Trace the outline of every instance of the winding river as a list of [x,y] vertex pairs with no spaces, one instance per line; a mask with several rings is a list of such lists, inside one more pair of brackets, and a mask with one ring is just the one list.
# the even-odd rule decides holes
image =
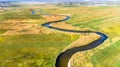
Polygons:
[[[71,18],[69,17],[71,16],[64,16],[66,17],[64,19],[55,21],[47,22],[41,25],[52,29],[55,29],[61,31],[68,32],[81,33],[95,33],[100,36],[100,38],[96,40],[91,43],[90,43],[87,45],[73,48],[67,50],[59,54],[56,59],[55,67],[70,67],[70,59],[72,56],[74,54],[79,51],[84,51],[92,49],[102,44],[108,37],[108,36],[103,33],[94,31],[86,31],[72,30],[63,29],[55,27],[54,27],[50,24],[55,23],[57,23],[65,21]],[[63,16],[65,15],[52,15],[55,16]]]

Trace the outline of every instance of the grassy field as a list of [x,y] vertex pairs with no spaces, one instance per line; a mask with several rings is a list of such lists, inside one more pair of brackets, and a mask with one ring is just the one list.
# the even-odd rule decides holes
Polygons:
[[[15,12],[14,9],[8,11],[2,12],[0,13],[1,17],[0,15],[0,21],[2,22],[6,22],[6,21],[10,22],[17,21],[25,23],[33,23],[36,24],[34,23],[39,24],[40,24],[46,21],[45,18],[44,19],[41,15],[37,14],[32,14],[32,11],[29,9],[25,8],[21,9],[23,8],[19,9],[21,8],[16,8]],[[31,22],[29,22],[29,21],[30,21]]]
[[0,29],[0,34],[2,34],[6,32],[8,30],[2,29]]
[[[40,8],[47,12],[51,14],[66,14],[71,15],[71,19],[66,23],[71,24],[74,26],[81,28],[87,28],[87,29],[96,31],[100,31],[108,35],[109,37],[109,39],[103,44],[97,48],[89,51],[83,52],[78,53],[74,59],[75,60],[70,62],[74,63],[72,65],[76,67],[94,67],[92,66],[99,67],[118,67],[120,66],[119,62],[120,64],[119,51],[119,47],[120,43],[119,38],[120,32],[119,28],[120,30],[120,23],[118,22],[120,22],[119,18],[120,20],[120,15],[119,10],[120,12],[120,7],[118,6],[88,6],[69,7],[60,6],[54,7],[56,6],[51,6],[48,10],[47,6],[48,7],[47,5],[45,9],[45,6],[44,6]],[[111,43],[115,43],[116,44],[111,44]],[[92,65],[90,64],[92,61]],[[85,57],[82,57],[83,55]],[[81,55],[82,53],[82,56]]]
[[[30,14],[29,8],[34,8],[38,14],[45,14],[43,13],[52,14],[63,14],[70,15],[71,17],[71,19],[67,21],[67,24],[70,24],[76,27],[83,29],[83,28],[89,30],[100,31],[108,35],[109,37],[109,39],[103,44],[97,48],[94,49],[89,51],[81,52],[74,56],[75,57],[72,62],[73,67],[118,67],[120,66],[119,62],[120,62],[119,52],[120,38],[119,39],[120,31],[120,7],[118,6],[84,6],[70,7],[58,6],[48,5],[46,6],[30,6],[24,7],[23,11],[19,11],[19,9],[15,9],[17,10],[16,12],[12,11],[8,11],[6,12],[0,13],[3,17],[0,16],[0,21],[2,22],[15,22],[13,21],[14,19],[16,23],[16,19],[17,17],[17,21],[22,22],[22,24],[41,24],[47,21],[46,20],[46,19],[41,16],[37,15],[34,15],[34,16]],[[73,40],[72,38],[71,40],[71,35],[62,33],[55,33],[49,34],[41,33],[43,34],[32,35],[28,34],[24,35],[10,35],[12,36],[4,35],[0,35],[0,53],[1,51],[0,58],[1,62],[0,63],[1,67],[14,67],[15,65],[21,67],[30,67],[28,66],[37,67],[52,67],[54,66],[55,58],[59,52],[67,46],[78,38],[78,36],[76,35],[72,35]],[[1,34],[5,32],[7,30],[0,30]],[[47,29],[48,32],[51,29]],[[43,11],[38,11],[41,10]],[[5,20],[7,19],[8,21]],[[30,20],[29,22],[27,21]],[[31,21],[34,20],[36,21]]]
[[117,42],[102,50],[101,50],[93,55],[91,59],[91,60],[94,64],[95,67],[120,67],[120,57],[119,59],[120,53],[119,55],[120,49],[120,41]]
[[[2,12],[0,14],[1,15],[0,18],[1,23],[0,28],[0,53],[1,51],[0,58],[0,67],[54,67],[55,65],[55,61],[58,54],[67,46],[74,41],[79,38],[79,36],[75,34],[75,35],[66,34],[62,33],[53,32],[52,30],[44,28],[39,25],[46,22],[46,19],[42,17],[42,16],[38,14],[32,15],[28,8],[27,10],[26,8],[20,11],[19,10],[17,7],[15,12],[14,10],[13,10]],[[27,31],[30,31],[30,29],[32,33],[34,30],[38,30],[41,31],[37,34],[33,33],[34,34],[27,33]],[[15,33],[15,31],[19,31],[16,33],[19,33],[16,35],[9,35],[10,33],[4,35],[5,32],[9,32],[7,31],[11,31],[11,33]],[[26,32],[25,34],[19,34],[20,32]]]
[[[71,35],[73,36],[62,34],[58,33],[60,34],[50,34],[46,35],[48,34],[34,35],[20,35],[6,36],[8,35],[4,36],[0,36],[0,53],[1,51],[0,58],[0,67],[54,67],[55,59],[55,58],[61,50],[71,43],[73,41],[77,39],[79,37],[76,35]],[[72,36],[72,40],[71,38]]]

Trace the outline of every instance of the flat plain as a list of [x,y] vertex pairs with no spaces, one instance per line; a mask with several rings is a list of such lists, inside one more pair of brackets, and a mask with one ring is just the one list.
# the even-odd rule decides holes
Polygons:
[[[104,33],[109,36],[109,39],[104,43],[98,47],[94,49],[88,51],[80,52],[77,53],[72,57],[71,64],[72,67],[120,67],[120,56],[119,52],[120,38],[120,7],[118,6],[82,6],[70,7],[51,5],[47,5],[43,6],[38,5],[34,5],[29,6],[13,7],[12,6],[10,10],[0,12],[0,53],[1,51],[0,58],[0,66],[3,67],[54,67],[55,60],[58,54],[62,51],[73,47],[77,45],[75,44],[71,44],[78,41],[76,40],[82,41],[86,41],[85,43],[79,42],[80,43],[76,46],[86,45],[97,38],[95,34],[78,34],[63,32],[46,28],[41,26],[41,24],[45,23],[48,21],[63,19],[65,17],[60,17],[50,16],[46,17],[42,15],[45,14],[58,14],[67,15],[71,16],[70,20],[66,21],[65,23],[53,24],[53,26],[63,28],[79,30],[84,30],[82,31],[88,30],[99,31]],[[35,10],[36,14],[32,16],[30,9],[31,9]],[[93,37],[90,39],[88,38]]]

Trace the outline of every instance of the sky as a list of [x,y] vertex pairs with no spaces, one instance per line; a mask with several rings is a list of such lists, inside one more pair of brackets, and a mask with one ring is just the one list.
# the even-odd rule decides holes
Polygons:
[[33,1],[46,2],[75,2],[88,1],[120,1],[120,0],[0,0],[1,1]]

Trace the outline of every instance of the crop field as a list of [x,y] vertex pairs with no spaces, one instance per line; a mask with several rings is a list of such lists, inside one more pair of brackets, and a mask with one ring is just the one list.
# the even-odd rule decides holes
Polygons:
[[[94,49],[82,52],[79,52],[74,55],[71,59],[71,67],[120,67],[120,53],[119,55],[120,47],[120,7],[118,6],[78,6],[74,7],[70,6],[68,7],[64,6],[48,5],[43,6],[37,5],[30,5],[32,6],[28,6],[14,7],[7,11],[1,11],[0,14],[0,53],[1,51],[0,58],[0,67],[54,67],[55,61],[58,54],[62,51],[73,47],[74,46],[78,46],[85,45],[92,41],[97,39],[97,36],[94,34],[78,34],[62,32],[55,30],[49,29],[41,26],[41,24],[45,23],[48,21],[58,20],[63,19],[63,17],[51,16],[45,17],[47,16],[43,16],[43,14],[55,14],[68,15],[72,17],[69,20],[64,23],[59,23],[53,24],[53,26],[65,29],[86,30],[99,31],[104,33],[108,35],[109,39],[104,43],[98,47]],[[33,9],[36,13],[35,15],[31,15],[31,9]],[[85,43],[81,41],[85,41],[87,43]]]

